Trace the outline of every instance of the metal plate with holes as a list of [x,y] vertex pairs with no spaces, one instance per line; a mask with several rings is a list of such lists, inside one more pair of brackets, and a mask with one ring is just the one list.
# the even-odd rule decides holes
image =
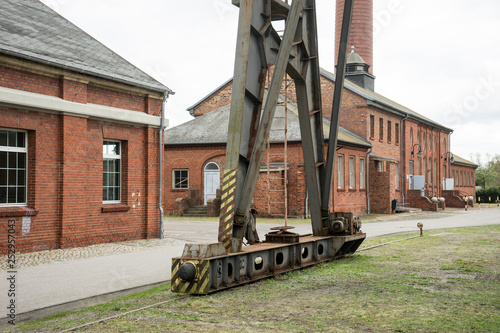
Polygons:
[[[276,243],[262,243],[244,247],[242,252],[207,258],[172,258],[172,280],[171,291],[176,292],[195,294],[205,294],[247,283],[289,271],[313,265],[325,261],[351,254],[355,252],[366,236],[363,232],[355,235],[318,237],[312,236],[302,236],[297,243],[290,244]],[[181,265],[191,265],[195,267],[194,274],[180,278]]]

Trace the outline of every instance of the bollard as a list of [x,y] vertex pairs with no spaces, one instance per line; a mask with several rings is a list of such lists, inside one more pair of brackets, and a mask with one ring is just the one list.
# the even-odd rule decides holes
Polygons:
[[491,208],[491,197],[489,197],[489,208]]
[[481,209],[481,199],[482,198],[478,197],[478,209]]
[[417,226],[420,230],[420,236],[423,236],[423,224],[419,222],[417,225]]
[[468,200],[467,196],[464,196],[465,207],[465,211],[467,211]]
[[499,201],[499,196],[497,196],[497,207],[499,207],[500,206]]

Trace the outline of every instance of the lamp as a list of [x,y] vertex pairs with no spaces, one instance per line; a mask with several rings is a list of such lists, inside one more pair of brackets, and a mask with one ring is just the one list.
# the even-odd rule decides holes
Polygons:
[[422,156],[423,154],[423,152],[421,148],[421,145],[417,143],[418,144],[414,144],[412,148],[411,154],[412,158],[414,155],[414,151],[416,146],[419,146],[419,150],[417,154],[418,156]]
[[453,163],[454,163],[455,160],[453,154],[451,152],[447,152],[445,157],[444,160],[446,162],[448,158],[448,156],[450,156],[449,159],[450,162]]

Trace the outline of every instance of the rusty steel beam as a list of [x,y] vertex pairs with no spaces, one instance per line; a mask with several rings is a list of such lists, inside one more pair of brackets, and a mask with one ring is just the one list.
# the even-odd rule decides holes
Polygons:
[[350,30],[352,18],[353,6],[353,0],[345,0],[344,10],[339,48],[338,52],[334,93],[331,118],[328,149],[327,156],[327,161],[325,179],[325,186],[323,189],[321,205],[323,211],[329,211],[333,176],[335,162],[339,122],[339,117],[344,85],[346,65],[347,49],[349,41]]

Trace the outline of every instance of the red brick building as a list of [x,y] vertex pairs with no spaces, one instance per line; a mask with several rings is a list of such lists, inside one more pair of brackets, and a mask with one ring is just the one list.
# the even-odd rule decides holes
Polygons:
[[40,2],[35,0],[3,1],[0,17],[2,28],[0,34],[0,254],[8,253],[8,235],[15,235],[15,251],[24,252],[83,246],[97,243],[156,237],[160,234],[160,145],[163,101],[172,91],[132,65]]
[[[176,210],[176,200],[187,196],[190,201],[188,206],[205,204],[217,195],[216,190],[221,187],[225,156],[230,104],[197,117],[193,120],[165,131],[165,160],[164,177],[165,181],[164,200],[165,213],[182,214],[182,211]],[[371,146],[369,142],[341,127],[338,136],[338,156],[333,187],[333,204],[336,211],[353,211],[359,214],[366,211],[366,170],[367,155]],[[284,138],[283,134],[285,106],[281,105],[277,108],[271,131],[270,146],[266,153],[255,192],[253,205],[260,215],[284,215]],[[302,149],[296,105],[290,102],[287,106],[287,184],[288,216],[304,216],[308,214],[306,185]],[[329,133],[329,122],[325,119],[323,127],[324,133]]]
[[[362,153],[354,154],[355,160],[354,174],[359,174],[359,159],[364,154],[368,172],[364,172],[368,186],[352,198],[351,191],[337,190],[333,197],[333,205],[335,211],[350,210],[356,212],[391,213],[393,200],[398,200],[400,206],[413,207],[435,210],[439,206],[432,199],[449,195],[442,191],[450,189],[450,181],[445,178],[457,178],[451,187],[456,198],[462,191],[474,195],[474,182],[465,180],[474,178],[475,165],[457,156],[464,164],[450,163],[450,134],[454,131],[426,117],[375,92],[375,78],[372,73],[373,55],[373,0],[360,0],[355,2],[350,42],[351,50],[347,59],[346,78],[339,123],[346,132],[354,135],[370,144],[370,154]],[[197,103],[188,109],[191,115],[205,119],[205,115],[230,104],[232,88],[231,78]],[[329,121],[336,75],[325,70],[321,70],[322,103],[325,122]],[[343,1],[337,0],[337,33],[336,44],[338,48]],[[199,176],[200,184],[192,184],[197,191],[203,191],[201,184],[203,178],[198,164],[194,170]],[[199,156],[194,151],[189,153],[192,159],[205,162],[205,157]],[[288,90],[288,96],[295,101],[293,83]],[[337,152],[343,159],[352,153],[341,150]],[[172,201],[175,196],[171,191],[164,199]],[[186,158],[184,168],[193,167]],[[196,132],[204,126],[197,123]],[[298,202],[306,200],[303,193]],[[177,148],[182,150],[181,143],[177,142]],[[293,214],[300,211],[292,209],[289,213]],[[343,149],[348,149],[349,145],[346,141]],[[172,207],[172,203],[165,202],[165,206]],[[164,191],[170,191],[168,183]],[[366,197],[362,199],[358,196],[362,193]],[[193,199],[197,203],[201,203],[201,199]],[[183,135],[180,131],[175,135]],[[348,179],[346,170],[344,176]]]

